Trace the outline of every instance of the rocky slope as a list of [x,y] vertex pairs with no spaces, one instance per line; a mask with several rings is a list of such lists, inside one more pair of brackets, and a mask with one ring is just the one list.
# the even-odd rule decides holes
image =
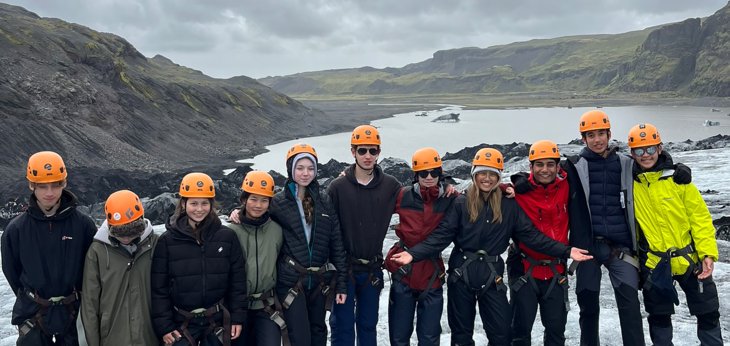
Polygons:
[[435,52],[431,59],[398,68],[375,69],[370,67],[301,73],[288,76],[262,78],[261,82],[289,95],[353,95],[472,93],[488,93],[558,91],[601,94],[619,92],[668,92],[681,95],[727,97],[730,93],[730,3],[705,19],[695,18],[644,30],[613,35],[587,35],[528,41],[484,48],[460,48]]

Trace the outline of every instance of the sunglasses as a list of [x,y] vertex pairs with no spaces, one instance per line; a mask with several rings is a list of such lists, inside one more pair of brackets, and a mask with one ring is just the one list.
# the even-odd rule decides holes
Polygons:
[[442,170],[437,168],[437,169],[426,170],[417,172],[418,177],[425,179],[430,175],[431,177],[435,178],[439,178],[442,174]]
[[649,147],[641,147],[632,149],[631,152],[634,155],[638,157],[642,156],[645,154],[650,155],[650,156],[655,154],[658,150],[657,146],[651,146]]
[[356,151],[358,155],[363,156],[368,153],[373,156],[377,156],[380,152],[380,149],[378,148],[358,148]]

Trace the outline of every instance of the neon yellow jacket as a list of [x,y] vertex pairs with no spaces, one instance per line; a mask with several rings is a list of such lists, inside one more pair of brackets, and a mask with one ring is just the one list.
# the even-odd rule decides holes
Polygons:
[[[649,249],[658,252],[665,252],[671,248],[681,249],[694,242],[697,252],[690,255],[695,262],[710,256],[714,261],[718,261],[718,250],[715,235],[715,230],[710,213],[702,197],[694,184],[681,185],[674,183],[672,176],[673,170],[658,170],[660,171],[638,173],[637,177],[638,181],[634,180],[634,196],[635,216],[643,236],[649,244]],[[672,275],[683,275],[689,268],[689,263],[683,256],[671,258]],[[655,268],[659,260],[659,256],[649,253],[645,265],[651,269]]]

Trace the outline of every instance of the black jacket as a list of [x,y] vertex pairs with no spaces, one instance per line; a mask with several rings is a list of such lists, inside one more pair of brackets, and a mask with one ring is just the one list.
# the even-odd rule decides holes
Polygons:
[[[284,189],[274,196],[269,211],[272,218],[282,227],[284,240],[277,269],[277,289],[283,292],[294,286],[299,278],[299,273],[283,261],[284,256],[290,256],[301,265],[305,267],[320,267],[329,263],[333,264],[337,270],[335,289],[337,293],[346,293],[347,268],[346,263],[346,257],[342,242],[339,220],[327,195],[321,192],[315,179],[307,188],[314,201],[314,219],[312,227],[311,242],[307,242],[295,196],[292,190],[294,183],[288,180]],[[304,288],[311,288],[319,284],[319,279],[311,274],[308,279],[303,282]]]
[[[352,258],[371,260],[376,257],[382,258],[383,242],[395,209],[396,199],[402,185],[394,177],[383,172],[379,166],[375,165],[372,181],[365,185],[358,183],[354,173],[355,167],[354,164],[345,171],[345,176],[336,178],[330,185],[327,191],[339,216],[344,246],[348,256]],[[368,271],[368,269],[353,266],[353,271]]]
[[[465,196],[461,195],[454,202],[454,206],[449,209],[439,225],[427,239],[406,251],[413,256],[413,262],[431,257],[443,250],[453,241],[454,247],[449,259],[449,271],[460,267],[465,261],[464,256],[460,255],[461,251],[474,252],[484,250],[489,256],[496,256],[502,254],[507,248],[512,237],[538,251],[556,257],[565,258],[569,256],[570,247],[549,238],[536,229],[530,220],[514,199],[503,197],[501,203],[502,221],[498,224],[492,222],[493,214],[487,203],[483,208],[476,222],[470,223]],[[470,277],[485,281],[489,276],[489,269],[485,262],[476,261],[467,269]],[[498,275],[502,275],[504,271],[504,264],[501,257],[495,267]],[[470,284],[479,286],[485,282],[473,282]]]
[[83,268],[86,253],[93,240],[96,227],[91,219],[76,209],[77,201],[76,197],[65,189],[62,194],[58,211],[52,217],[46,217],[38,205],[35,196],[31,195],[29,208],[23,213],[15,217],[8,225],[2,235],[2,268],[8,282],[16,297],[11,323],[17,325],[34,316],[39,306],[28,297],[28,292],[36,293],[44,298],[70,295],[75,290],[82,291]]
[[154,252],[151,271],[152,311],[153,324],[157,335],[161,337],[177,328],[184,319],[181,315],[175,312],[174,307],[189,311],[200,308],[208,308],[223,300],[231,315],[231,324],[241,324],[245,322],[247,299],[245,261],[238,238],[232,230],[222,225],[218,218],[208,217],[200,224],[202,244],[198,244],[194,237],[186,215],[183,215],[176,220],[170,220],[166,225],[167,231],[160,236]]

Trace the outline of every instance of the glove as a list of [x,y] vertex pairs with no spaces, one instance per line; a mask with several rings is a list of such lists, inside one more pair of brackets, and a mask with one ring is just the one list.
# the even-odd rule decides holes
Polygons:
[[675,170],[673,174],[673,179],[676,184],[688,184],[692,182],[692,178],[691,169],[687,166],[681,163],[679,163],[674,166]]
[[510,178],[512,182],[516,194],[524,194],[530,192],[533,188],[532,184],[529,181],[529,175],[523,171],[519,173],[513,174]]

